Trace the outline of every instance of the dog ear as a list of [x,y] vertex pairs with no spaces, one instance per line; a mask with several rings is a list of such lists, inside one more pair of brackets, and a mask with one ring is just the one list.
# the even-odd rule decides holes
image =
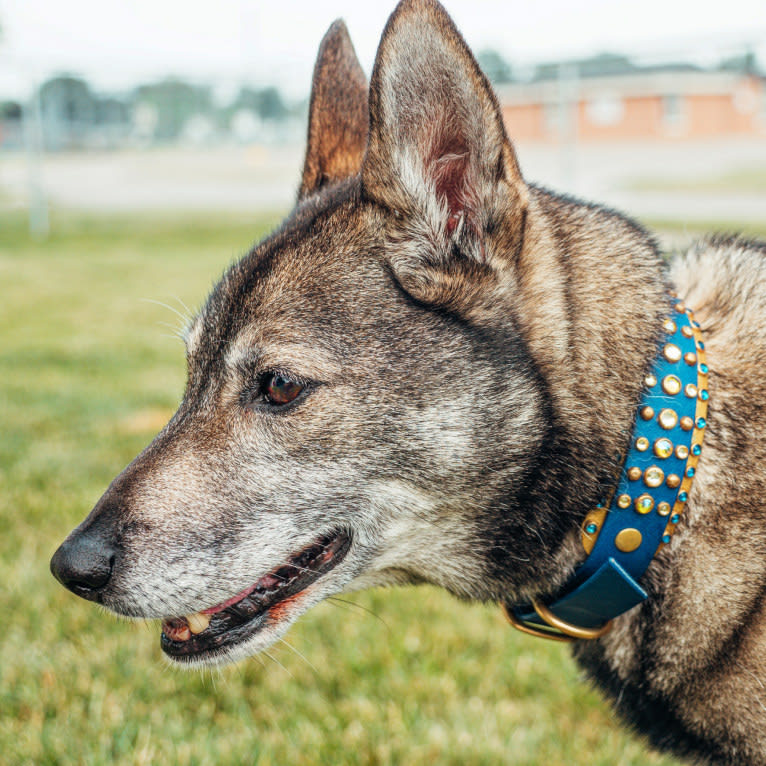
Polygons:
[[[403,0],[390,18],[381,39],[370,84],[370,138],[362,172],[364,195],[397,214],[397,226],[392,226],[390,256],[394,272],[404,287],[422,300],[435,301],[446,280],[445,272],[481,272],[483,265],[493,266],[494,253],[508,253],[510,236],[520,240],[528,195],[511,144],[506,137],[501,112],[491,87],[449,16],[437,0]],[[449,290],[454,293],[457,281],[449,279]],[[504,243],[498,242],[498,231],[504,231]]]
[[338,19],[332,24],[321,42],[314,70],[309,112],[307,151],[298,199],[303,199],[327,184],[353,176],[360,171],[368,135],[368,88],[366,78],[357,58],[344,21]]

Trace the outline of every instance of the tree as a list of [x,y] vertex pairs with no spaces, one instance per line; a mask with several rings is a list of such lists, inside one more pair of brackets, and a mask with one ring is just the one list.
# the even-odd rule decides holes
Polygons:
[[477,58],[479,64],[484,72],[492,83],[497,84],[509,83],[513,81],[512,71],[511,67],[498,51],[491,49],[485,49],[478,53]]
[[256,89],[245,87],[241,89],[232,107],[233,110],[248,109],[258,114],[264,120],[282,120],[288,116],[289,111],[284,102],[280,92],[276,87],[271,86],[261,89]]
[[22,118],[22,108],[21,104],[15,101],[0,101],[0,121],[13,121],[20,122]]
[[44,82],[40,88],[40,106],[42,110],[44,142],[48,148],[56,150],[81,146],[86,141],[94,123],[96,104],[96,100],[87,83],[79,77],[68,75],[58,75]]
[[70,75],[59,75],[48,80],[41,86],[40,93],[41,106],[47,118],[67,123],[88,123],[93,121],[95,105],[95,99],[87,83],[80,78]]
[[[576,72],[577,76],[585,78],[592,77],[610,76],[631,74],[638,71],[638,67],[627,57],[621,54],[609,53],[600,53],[590,57],[571,62],[570,66]],[[543,80],[557,79],[561,74],[561,62],[549,62],[538,65],[535,70],[534,80],[538,81]]]
[[718,69],[722,71],[736,72],[748,75],[757,76],[761,76],[761,71],[759,67],[757,58],[753,50],[749,49],[742,54],[725,59],[719,64]]
[[210,115],[213,111],[211,91],[209,87],[196,85],[174,78],[169,78],[157,83],[139,86],[135,92],[134,102],[136,106],[153,108],[158,118],[154,136],[162,140],[171,140],[177,138],[181,133],[188,120],[199,115]]

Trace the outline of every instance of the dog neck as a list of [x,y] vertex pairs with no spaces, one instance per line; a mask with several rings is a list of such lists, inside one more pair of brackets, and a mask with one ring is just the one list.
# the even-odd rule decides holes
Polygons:
[[581,529],[582,541],[587,557],[549,605],[538,602],[504,607],[510,621],[518,629],[537,636],[561,640],[598,638],[609,630],[613,619],[646,599],[647,594],[639,582],[655,555],[669,543],[685,509],[701,452],[705,432],[708,398],[708,371],[700,328],[690,309],[674,297],[672,314],[663,321],[660,345],[653,369],[644,379],[644,388],[628,450],[621,462],[620,474],[611,490],[585,518]]

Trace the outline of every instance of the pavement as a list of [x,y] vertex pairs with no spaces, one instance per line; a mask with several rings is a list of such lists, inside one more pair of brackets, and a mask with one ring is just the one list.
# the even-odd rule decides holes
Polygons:
[[[753,222],[766,224],[766,140],[728,139],[702,142],[655,142],[614,144],[583,144],[573,147],[519,146],[517,150],[525,177],[554,189],[567,191],[585,199],[602,203],[638,218],[686,221],[691,224],[709,221]],[[715,191],[715,179],[739,172],[763,177],[763,187],[739,192],[726,189]],[[682,191],[662,190],[677,184],[689,186]],[[656,188],[636,189],[636,182],[640,182]],[[693,189],[698,181],[701,188]]]
[[[766,140],[729,139],[724,141],[692,142],[651,142],[626,144],[518,145],[517,150],[524,177],[553,189],[605,204],[639,218],[671,219],[686,222],[722,221],[766,223]],[[230,211],[277,210],[289,208],[294,200],[302,163],[302,146],[215,146],[48,154],[42,158],[40,178],[50,205],[60,208],[103,212],[180,211]],[[28,203],[30,183],[29,163],[25,153],[0,153],[0,208],[24,208]],[[764,187],[737,192],[693,188],[696,182],[743,171],[763,173]],[[667,191],[667,185],[687,181],[692,188],[681,192]],[[656,189],[636,189],[636,180],[654,181]]]

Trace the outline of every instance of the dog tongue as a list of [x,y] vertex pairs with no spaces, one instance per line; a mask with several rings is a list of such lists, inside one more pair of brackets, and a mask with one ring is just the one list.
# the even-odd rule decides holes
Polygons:
[[162,630],[170,640],[178,642],[188,641],[194,635],[199,634],[206,630],[210,623],[211,616],[243,601],[254,592],[268,591],[280,586],[286,578],[280,576],[276,573],[269,573],[259,579],[257,583],[223,602],[202,611],[190,615],[165,619],[162,624]]
[[260,578],[256,584],[249,587],[226,600],[197,614],[204,616],[208,616],[214,614],[234,605],[243,600],[252,593],[256,591],[260,592],[274,588],[284,582],[285,578],[273,573],[270,573]]

